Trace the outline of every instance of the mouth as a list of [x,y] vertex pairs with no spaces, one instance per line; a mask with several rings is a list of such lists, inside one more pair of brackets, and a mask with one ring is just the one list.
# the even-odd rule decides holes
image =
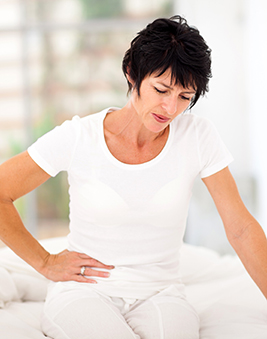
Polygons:
[[161,123],[165,123],[171,120],[170,119],[170,118],[165,117],[165,116],[153,113],[152,114],[152,115],[156,121]]

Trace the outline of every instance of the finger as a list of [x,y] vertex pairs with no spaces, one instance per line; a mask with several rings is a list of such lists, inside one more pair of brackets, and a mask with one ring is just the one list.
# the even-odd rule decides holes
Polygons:
[[76,252],[72,252],[76,254],[77,254],[80,259],[86,259],[83,264],[83,266],[89,266],[103,268],[109,269],[113,269],[116,267],[113,265],[107,265],[103,263],[98,260],[91,257],[83,253]]
[[105,272],[91,269],[92,268],[86,267],[84,272],[84,276],[91,276],[102,277],[106,278],[110,277],[110,273],[109,272]]
[[90,279],[84,276],[79,275],[75,275],[75,276],[72,280],[83,283],[86,283],[97,284],[97,281],[96,281],[92,279]]
[[84,260],[83,266],[87,266],[101,268],[110,269],[114,269],[114,266],[112,265],[106,265],[99,261],[95,259],[91,258],[89,259],[85,261]]

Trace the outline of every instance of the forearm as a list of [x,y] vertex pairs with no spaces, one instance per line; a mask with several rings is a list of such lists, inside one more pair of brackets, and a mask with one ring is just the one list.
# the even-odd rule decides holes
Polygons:
[[19,215],[12,202],[28,193],[43,183],[51,177],[35,163],[26,151],[3,163],[0,167],[0,239],[25,261],[47,278],[54,281],[69,281],[71,280],[85,283],[91,283],[96,281],[81,275],[81,267],[89,267],[84,271],[86,276],[95,276],[106,277],[107,273],[92,269],[94,267],[109,269],[114,268],[104,264],[87,255],[72,251],[65,250],[57,254],[49,254],[30,233],[25,228]]
[[[24,226],[18,213],[14,206],[11,202],[0,202],[0,239],[18,255],[40,273],[50,280],[57,281],[67,281],[72,280],[85,283],[93,283],[97,282],[93,279],[88,278],[88,276],[97,276],[106,278],[110,275],[106,272],[99,271],[92,269],[95,267],[111,270],[114,266],[106,265],[85,254],[65,250],[57,254],[51,254],[44,249],[40,244],[27,230]],[[80,274],[82,266],[87,267],[85,272],[86,277]]]
[[223,222],[228,240],[240,258],[248,272],[252,278],[261,290],[265,297],[267,298],[267,242],[265,234],[261,227],[258,223],[248,211],[243,203],[238,191],[236,184],[228,168],[226,168],[215,174],[203,179],[214,201]]
[[248,226],[244,228],[244,230],[241,234],[233,236],[228,234],[228,239],[244,265],[246,269],[252,278],[258,286],[267,299],[267,240],[264,232],[261,227],[253,217]]
[[12,202],[0,202],[0,237],[3,242],[9,247],[19,256],[39,272],[41,273],[44,266],[46,260],[49,254],[39,243],[27,230],[24,226],[20,217],[17,211]]

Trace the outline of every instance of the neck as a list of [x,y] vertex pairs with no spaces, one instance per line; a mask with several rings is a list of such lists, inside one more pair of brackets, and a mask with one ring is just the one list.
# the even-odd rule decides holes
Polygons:
[[166,128],[158,133],[151,132],[144,126],[141,120],[135,110],[129,102],[127,105],[120,110],[107,114],[105,121],[105,130],[115,136],[124,139],[130,143],[135,145],[140,148],[151,143],[168,134],[169,127]]

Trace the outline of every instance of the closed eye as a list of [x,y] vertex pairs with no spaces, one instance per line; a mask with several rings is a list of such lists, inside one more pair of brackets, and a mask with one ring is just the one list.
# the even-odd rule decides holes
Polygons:
[[182,96],[180,97],[184,100],[190,101],[192,99],[184,96]]
[[154,88],[157,92],[161,94],[164,94],[168,91],[162,91],[155,87]]

